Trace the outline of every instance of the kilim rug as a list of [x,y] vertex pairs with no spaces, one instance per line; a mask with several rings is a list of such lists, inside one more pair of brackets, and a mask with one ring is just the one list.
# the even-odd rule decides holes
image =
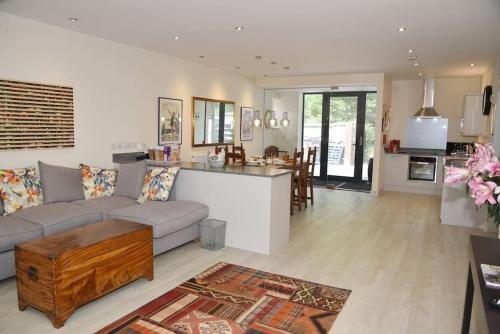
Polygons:
[[218,263],[202,273],[102,329],[96,333],[137,334],[186,334],[231,334],[236,333],[259,334],[280,334],[295,333],[305,334],[328,333],[352,291],[256,270],[226,263]]

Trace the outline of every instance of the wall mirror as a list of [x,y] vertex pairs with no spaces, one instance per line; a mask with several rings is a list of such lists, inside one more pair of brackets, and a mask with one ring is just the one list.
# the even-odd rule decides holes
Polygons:
[[231,101],[227,101],[204,98],[197,97],[193,97],[192,105],[193,109],[192,122],[192,147],[211,146],[219,144],[232,144],[234,140],[235,103]]

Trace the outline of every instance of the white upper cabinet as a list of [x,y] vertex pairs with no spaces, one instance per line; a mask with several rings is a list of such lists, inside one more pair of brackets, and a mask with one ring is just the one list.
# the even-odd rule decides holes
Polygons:
[[463,116],[461,122],[461,131],[462,135],[467,136],[479,136],[482,134],[483,128],[482,99],[483,99],[482,95],[466,95],[464,98],[464,105]]

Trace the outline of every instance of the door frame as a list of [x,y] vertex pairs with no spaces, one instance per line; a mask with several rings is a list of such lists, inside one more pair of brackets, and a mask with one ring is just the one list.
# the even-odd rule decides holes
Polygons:
[[[302,114],[302,126],[301,147],[304,143],[305,95],[322,95],[322,114],[320,152],[320,176],[315,178],[326,181],[329,180],[360,183],[363,182],[362,178],[363,166],[364,144],[366,137],[364,132],[365,128],[366,108],[366,95],[376,93],[376,91],[347,91],[343,92],[311,92],[303,93]],[[344,96],[354,96],[358,98],[357,109],[357,114],[355,154],[355,168],[353,177],[328,175],[328,157],[329,135],[330,109],[330,97],[342,97]]]

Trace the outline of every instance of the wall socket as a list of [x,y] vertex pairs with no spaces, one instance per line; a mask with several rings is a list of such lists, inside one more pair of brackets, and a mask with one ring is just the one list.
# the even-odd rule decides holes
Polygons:
[[112,151],[118,151],[122,152],[127,151],[135,151],[133,152],[139,151],[143,151],[147,150],[147,145],[143,143],[112,143],[110,147]]

